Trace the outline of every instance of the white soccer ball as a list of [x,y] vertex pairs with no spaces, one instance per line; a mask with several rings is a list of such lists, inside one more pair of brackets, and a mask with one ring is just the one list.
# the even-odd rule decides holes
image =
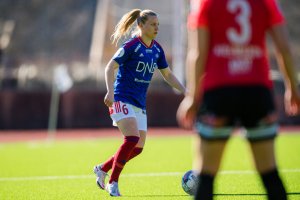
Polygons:
[[197,188],[197,181],[198,183],[197,176],[197,172],[194,170],[190,170],[188,171],[183,175],[182,180],[182,187],[185,192],[190,195],[195,195]]

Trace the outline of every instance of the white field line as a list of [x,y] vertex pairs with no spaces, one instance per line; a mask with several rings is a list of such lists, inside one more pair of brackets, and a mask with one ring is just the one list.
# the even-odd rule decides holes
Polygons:
[[[22,177],[0,177],[0,182],[9,181],[21,181],[40,180],[52,180],[73,179],[88,179],[93,178],[96,176],[94,175],[69,175],[65,176],[42,176]],[[149,177],[168,176],[180,176],[184,174],[184,172],[159,172],[157,173],[141,173],[123,174],[122,177]],[[231,174],[241,175],[250,174],[255,174],[256,172],[257,171],[247,170],[227,170],[225,171],[221,171],[218,173],[222,175]],[[300,173],[300,169],[284,169],[279,171],[282,173]]]

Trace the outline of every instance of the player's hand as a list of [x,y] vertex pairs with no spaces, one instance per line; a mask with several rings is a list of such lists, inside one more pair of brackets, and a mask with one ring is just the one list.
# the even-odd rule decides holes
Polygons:
[[286,113],[291,116],[299,115],[300,113],[300,94],[296,91],[297,92],[293,92],[290,90],[286,90],[284,97],[284,104]]
[[104,98],[104,102],[107,107],[112,107],[114,99],[114,94],[109,92],[107,92]]
[[186,96],[180,104],[178,109],[177,112],[177,118],[178,124],[184,128],[188,129],[192,129],[193,126],[196,118],[196,116],[198,109],[198,105],[191,97],[187,96]]

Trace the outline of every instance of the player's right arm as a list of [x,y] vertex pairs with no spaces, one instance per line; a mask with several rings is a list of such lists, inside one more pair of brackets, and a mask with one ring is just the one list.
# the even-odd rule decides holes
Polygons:
[[276,55],[279,66],[279,68],[283,75],[285,88],[285,110],[288,115],[296,115],[300,113],[300,95],[298,89],[297,71],[294,65],[291,50],[289,44],[287,29],[285,25],[278,25],[272,27],[269,32],[276,46]]
[[204,75],[205,69],[206,58],[208,53],[208,49],[209,33],[207,28],[203,27],[195,30],[188,30],[188,49],[187,56],[186,65],[187,72],[186,70],[187,90],[188,92],[183,100],[179,106],[177,113],[177,119],[179,124],[183,127],[189,129],[193,127],[194,122],[196,118],[196,114],[201,103],[202,93],[202,80]]
[[106,106],[111,107],[113,105],[114,97],[114,72],[119,66],[119,64],[115,61],[112,59],[111,59],[105,68],[105,79],[107,92],[104,98],[104,102]]

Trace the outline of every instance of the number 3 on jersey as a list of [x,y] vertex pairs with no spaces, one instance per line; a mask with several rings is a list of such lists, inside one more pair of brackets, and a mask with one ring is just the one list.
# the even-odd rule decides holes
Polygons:
[[236,29],[232,27],[227,29],[227,30],[226,34],[229,41],[235,44],[239,45],[243,45],[248,43],[250,39],[252,33],[250,21],[251,13],[251,8],[247,0],[229,0],[227,5],[227,9],[230,13],[235,14],[236,14],[235,19],[235,20],[240,27],[240,30],[236,30]]

